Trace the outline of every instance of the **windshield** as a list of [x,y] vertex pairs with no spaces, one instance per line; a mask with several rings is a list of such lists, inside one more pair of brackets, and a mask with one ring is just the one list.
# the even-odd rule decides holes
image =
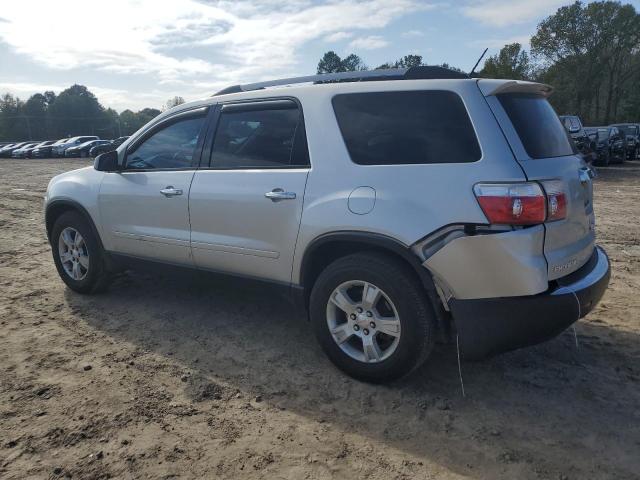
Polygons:
[[555,111],[544,97],[535,94],[517,93],[496,95],[510,119],[529,157],[536,159],[571,155],[575,154],[574,146]]

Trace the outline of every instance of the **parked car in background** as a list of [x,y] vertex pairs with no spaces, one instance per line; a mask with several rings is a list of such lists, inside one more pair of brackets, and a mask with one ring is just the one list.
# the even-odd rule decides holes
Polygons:
[[52,150],[54,146],[62,144],[69,140],[69,138],[64,138],[56,141],[52,141],[52,143],[48,145],[37,146],[31,153],[31,158],[47,158],[52,157]]
[[620,163],[624,162],[626,155],[625,137],[616,127],[602,126],[604,127],[588,127],[586,130],[587,134],[593,136],[595,143],[597,156],[596,165],[607,166],[611,163]]
[[122,136],[110,141],[109,144],[97,145],[92,148],[89,153],[91,157],[95,157],[99,154],[114,150],[130,137],[128,136]]
[[30,142],[18,142],[20,143],[16,143],[8,145],[0,149],[0,157],[6,158],[10,158],[12,155],[13,151],[22,147],[28,143]]
[[9,142],[0,146],[0,157],[4,156],[2,155],[4,150],[9,149],[14,145],[15,145],[15,142]]
[[25,149],[23,158],[28,158],[33,157],[33,153],[36,149],[52,145],[56,141],[54,140],[49,140],[51,141],[46,141],[38,143],[35,145],[26,149]]
[[622,133],[626,135],[626,158],[632,160],[640,159],[640,124],[634,123],[622,123],[613,125],[611,126],[617,127]]
[[27,143],[21,147],[13,150],[11,156],[13,158],[26,158],[27,156],[27,150],[37,145],[38,145],[39,142],[30,142],[32,143]]
[[65,157],[89,157],[91,148],[95,146],[103,145],[112,143],[108,140],[91,140],[81,144],[77,146],[68,148],[65,152]]
[[563,115],[559,117],[566,130],[574,141],[576,147],[587,163],[591,163],[596,160],[597,155],[593,147],[594,147],[585,131],[582,123],[579,117],[574,115]]
[[69,148],[74,147],[91,140],[97,140],[100,138],[96,136],[77,136],[75,137],[67,138],[65,142],[57,144],[52,147],[51,156],[54,157],[64,157],[65,151]]

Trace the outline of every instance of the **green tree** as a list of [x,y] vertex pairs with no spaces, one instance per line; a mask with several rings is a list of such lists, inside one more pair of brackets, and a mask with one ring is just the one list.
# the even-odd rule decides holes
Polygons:
[[381,65],[375,69],[401,68],[408,68],[426,65],[423,62],[423,58],[421,55],[411,54],[410,55],[406,55],[399,59],[393,62],[388,62]]
[[146,108],[136,112],[134,112],[128,109],[121,112],[119,117],[120,123],[120,130],[123,135],[130,135],[139,129],[154,118],[161,113],[160,110],[150,108]]
[[22,102],[11,94],[7,93],[0,97],[0,139],[7,140],[23,141],[28,139],[28,132],[24,123],[21,119]]
[[185,99],[183,97],[179,96],[175,96],[166,101],[164,108],[166,110],[170,109],[174,107],[185,103]]
[[638,78],[638,51],[640,47],[640,18],[633,6],[611,1],[596,1],[585,6],[580,1],[558,9],[556,13],[543,20],[531,40],[532,52],[542,63],[541,80],[554,86],[557,90],[550,99],[561,113],[577,113],[587,122],[608,123],[616,120],[621,112],[620,105],[626,104],[625,97],[633,94]]
[[480,73],[480,76],[486,78],[496,78],[515,79],[526,80],[531,78],[532,68],[528,53],[523,50],[520,43],[512,43],[504,46],[498,54],[490,57],[486,60],[483,68]]
[[44,94],[36,93],[29,98],[25,103],[21,112],[26,126],[29,139],[43,140],[47,137],[48,129],[48,104],[47,99]]
[[351,71],[367,70],[367,68],[359,56],[352,53],[343,59],[333,51],[327,51],[320,60],[317,67],[317,74],[333,73]]
[[54,129],[54,137],[60,137],[70,134],[79,135],[96,134],[97,130],[103,127],[107,120],[104,109],[100,104],[94,94],[92,93],[84,86],[76,84],[61,92],[57,97],[49,109],[50,116],[53,121]]

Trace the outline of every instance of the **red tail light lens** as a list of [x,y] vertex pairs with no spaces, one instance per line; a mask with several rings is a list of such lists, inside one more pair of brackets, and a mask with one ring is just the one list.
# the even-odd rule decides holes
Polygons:
[[547,221],[551,221],[560,220],[566,218],[567,212],[567,199],[563,182],[558,180],[548,181],[542,182],[542,184],[547,196],[547,210],[548,214]]
[[530,183],[498,184],[484,183],[474,185],[474,191],[481,208],[491,224],[522,225],[530,225],[544,223],[546,217],[547,199],[542,189],[538,183],[528,182]]

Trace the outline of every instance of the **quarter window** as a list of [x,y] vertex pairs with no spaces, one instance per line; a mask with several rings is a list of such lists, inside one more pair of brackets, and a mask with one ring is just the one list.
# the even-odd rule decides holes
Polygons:
[[254,107],[250,104],[226,105],[222,110],[215,136],[212,153],[211,167],[223,169],[276,168],[308,167],[308,155],[301,111],[293,101],[278,101],[280,107],[268,106],[261,107],[259,102]]
[[573,142],[549,102],[543,97],[534,94],[518,93],[496,95],[512,123],[528,155],[533,159],[566,156],[575,154],[576,152]]
[[457,163],[473,162],[480,159],[481,151],[467,111],[458,95],[447,91],[405,91],[401,92],[379,92],[336,95],[332,100],[333,106],[340,129],[352,161],[361,165],[379,165]]
[[174,169],[191,168],[196,166],[197,158],[195,158],[196,149],[205,118],[204,116],[182,118],[154,133],[131,151],[127,153],[126,169]]

